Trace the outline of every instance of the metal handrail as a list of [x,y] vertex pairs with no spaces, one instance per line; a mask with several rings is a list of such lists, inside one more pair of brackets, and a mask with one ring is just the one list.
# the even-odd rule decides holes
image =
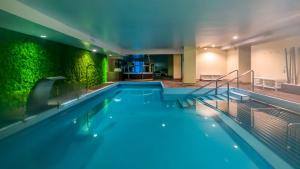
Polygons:
[[300,127],[300,123],[289,123],[288,126],[289,130],[290,129],[293,127],[298,127],[296,126]]
[[[218,78],[213,81],[210,82],[205,85],[202,86],[196,89],[189,93],[189,95],[191,95],[196,92],[214,83],[215,83],[217,88],[218,84],[218,81],[236,72],[237,74],[237,78],[239,74],[239,70],[235,70],[230,72],[229,73]],[[239,85],[237,82],[237,87],[239,87]]]
[[217,94],[218,89],[224,86],[225,85],[227,85],[227,92],[229,92],[229,86],[230,82],[235,81],[233,80],[237,80],[237,84],[239,84],[239,79],[244,76],[250,73],[251,73],[251,90],[254,91],[254,74],[255,74],[254,70],[248,70],[248,71],[238,76],[237,77],[230,80],[218,86],[217,86],[211,90],[208,91],[201,95],[205,95],[213,91],[217,91],[215,92],[216,96]]
[[287,130],[288,134],[288,138],[290,136],[292,136],[292,129],[295,127],[299,127],[300,129],[300,123],[289,123],[288,126],[288,130],[287,128],[288,132]]
[[224,84],[221,85],[224,85],[238,79],[250,73],[251,73],[252,76],[251,79],[252,86],[254,86],[254,70],[248,70],[248,71],[242,74],[237,77],[230,80]]

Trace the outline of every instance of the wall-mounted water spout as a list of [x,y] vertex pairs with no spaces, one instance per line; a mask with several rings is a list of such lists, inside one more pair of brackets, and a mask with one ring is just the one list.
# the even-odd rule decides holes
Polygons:
[[48,103],[51,92],[52,89],[55,82],[60,80],[64,80],[65,78],[66,77],[59,76],[57,77],[49,77],[39,80],[32,89],[28,98],[27,105],[27,109],[26,113],[30,115],[39,113],[46,110],[50,108],[51,107],[56,106],[58,105],[49,105]]

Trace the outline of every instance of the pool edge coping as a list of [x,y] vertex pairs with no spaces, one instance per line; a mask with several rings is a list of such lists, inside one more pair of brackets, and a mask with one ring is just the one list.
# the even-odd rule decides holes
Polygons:
[[0,140],[4,139],[18,132],[36,124],[53,116],[81,103],[99,94],[119,85],[119,83],[117,82],[98,89],[86,94],[84,94],[79,97],[65,102],[60,105],[62,106],[52,108],[37,114],[27,117],[23,120],[18,121],[11,124],[7,126],[0,128]]
[[11,124],[7,126],[0,128],[0,140],[4,139],[16,133],[36,124],[68,109],[79,104],[80,103],[85,101],[99,94],[119,85],[125,84],[137,84],[141,85],[150,83],[159,85],[164,89],[165,87],[162,81],[151,81],[147,82],[135,81],[119,81],[121,82],[116,82],[103,87],[99,89],[93,91],[89,93],[84,94],[79,97],[65,102],[60,105],[62,106],[52,108],[37,114],[27,117],[23,120],[18,121]]

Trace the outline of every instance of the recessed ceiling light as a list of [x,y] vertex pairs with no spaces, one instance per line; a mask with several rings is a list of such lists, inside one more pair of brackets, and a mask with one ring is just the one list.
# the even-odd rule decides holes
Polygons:
[[92,49],[92,52],[95,52],[93,53],[97,52],[97,49]]
[[214,44],[212,44],[211,47],[215,48],[217,46]]
[[233,39],[236,40],[240,38],[236,35],[237,36],[233,36]]
[[45,35],[40,35],[41,38],[47,38],[47,36]]
[[208,50],[208,48],[204,48],[204,50]]

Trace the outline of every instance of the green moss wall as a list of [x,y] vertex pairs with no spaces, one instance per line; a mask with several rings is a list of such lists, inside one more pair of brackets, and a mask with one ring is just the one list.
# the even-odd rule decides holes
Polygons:
[[10,31],[4,29],[0,29],[0,92],[0,118],[7,115],[7,113],[18,112],[14,110],[11,110],[19,107],[25,103],[30,90],[37,81],[42,78],[52,76],[64,76],[72,83],[86,83],[86,69],[87,65],[91,65],[88,70],[88,81],[90,86],[97,85],[107,81],[107,56],[102,54],[94,54],[88,51],[62,44]]

